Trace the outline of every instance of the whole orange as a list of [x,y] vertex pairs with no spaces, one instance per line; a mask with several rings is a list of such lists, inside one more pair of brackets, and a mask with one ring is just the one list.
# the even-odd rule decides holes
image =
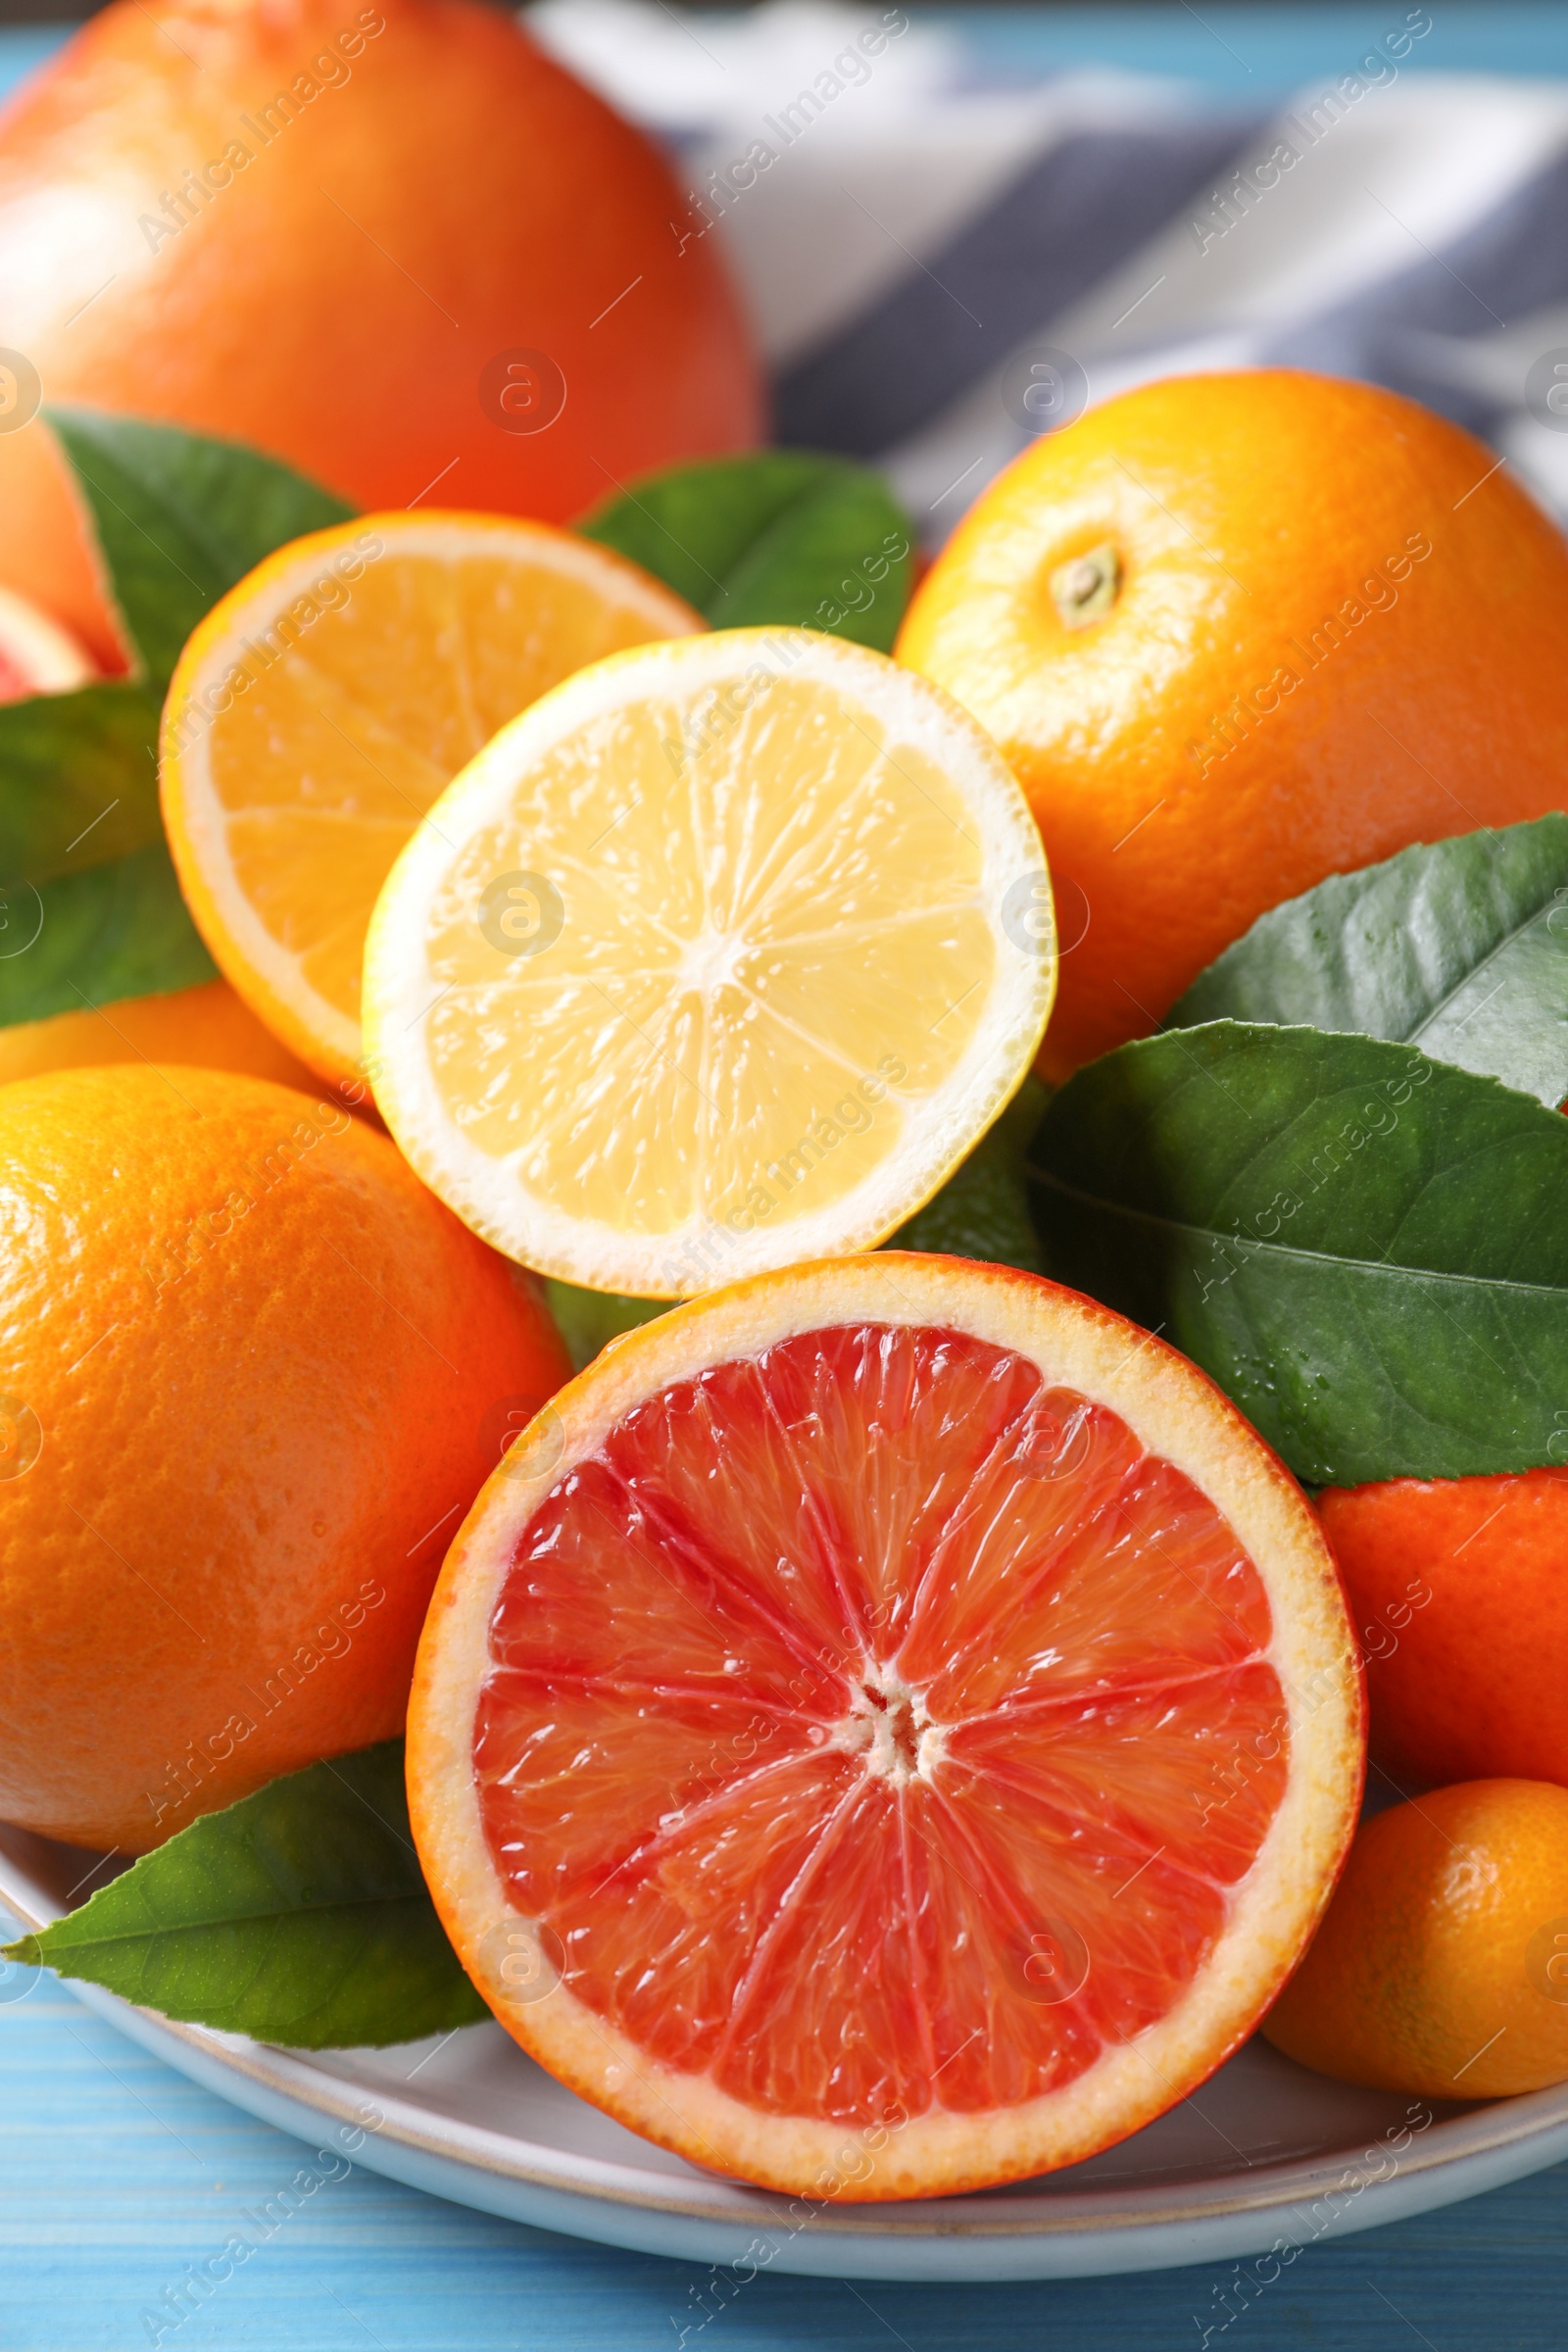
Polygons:
[[1405,1785],[1429,1785],[1500,1774],[1568,1783],[1568,1468],[1543,1467],[1527,1473],[1442,1481],[1400,1480],[1322,1493],[1317,1506],[1345,1582],[1367,1665],[1373,1756]]
[[1471,2099],[1512,2095],[1568,2080],[1568,1789],[1540,1782],[1498,1777],[1446,1788],[1363,1821],[1339,1884],[1303,1960],[1263,2022],[1264,2036],[1288,2055],[1336,2079],[1437,2098]]
[[1263,911],[1315,883],[1421,841],[1532,816],[1560,805],[1568,762],[1568,544],[1481,443],[1414,404],[1366,384],[1273,370],[1179,378],[1129,392],[1032,447],[976,503],[913,599],[896,652],[963,702],[1003,746],[1039,821],[1057,897],[1063,961],[1043,1065],[1053,1077],[1157,1024],[1191,979]]
[[59,1072],[0,1089],[0,1818],[74,1842],[137,1853],[278,1774],[400,1732],[423,1611],[445,1548],[504,1443],[569,1371],[559,1338],[527,1283],[424,1191],[390,1143],[335,1105],[259,1079],[142,1065]]
[[[364,507],[408,507],[439,485],[442,504],[564,519],[639,469],[748,445],[760,426],[758,366],[715,238],[680,237],[686,200],[658,149],[537,48],[511,13],[466,0],[116,0],[19,94],[0,122],[0,323],[52,399],[78,400],[254,443]],[[79,627],[102,655],[114,644],[50,438],[41,423],[0,434],[0,573]]]

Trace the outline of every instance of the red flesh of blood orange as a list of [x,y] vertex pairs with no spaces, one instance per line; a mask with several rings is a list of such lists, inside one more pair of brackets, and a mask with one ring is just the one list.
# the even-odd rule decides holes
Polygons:
[[[627,2073],[694,2093],[690,2131],[652,2130],[705,2164],[749,2171],[718,2127],[732,2108],[786,2130],[939,2124],[949,2158],[968,2120],[993,2144],[997,2117],[1038,2116],[1196,2000],[1280,1822],[1299,1742],[1268,1581],[1210,1492],[1142,1439],[1106,1397],[1053,1376],[1039,1354],[950,1321],[858,1319],[791,1332],[653,1386],[545,1487],[492,1566],[480,1682],[467,1695],[473,1819],[500,1917],[529,1922],[548,1964],[538,1999],[500,2009],[505,2023],[552,2065],[548,2011],[571,2016],[573,2041],[609,2054],[605,2082],[558,2072],[647,2131],[613,2094]],[[1311,1915],[1331,1883],[1358,1754],[1350,1644],[1329,1609],[1344,1701],[1339,1823]],[[1339,1597],[1303,1504],[1296,1527],[1314,1600]],[[872,2178],[862,2195],[974,2185],[945,2163],[930,2182]],[[1169,2103],[1152,2054],[1145,2098],[1096,2145]],[[1045,1284],[1030,1285],[1102,1326],[1117,1320]],[[1207,2071],[1251,2022],[1259,2001],[1205,2052]],[[1196,1373],[1180,1368],[1211,1411],[1246,1429]],[[415,1724],[416,1823],[430,1809]],[[474,1925],[447,1892],[461,1950]],[[1287,1482],[1248,1432],[1249,1452]]]

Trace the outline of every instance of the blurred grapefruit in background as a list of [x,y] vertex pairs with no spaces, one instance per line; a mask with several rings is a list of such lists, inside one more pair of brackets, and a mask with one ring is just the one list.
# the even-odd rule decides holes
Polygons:
[[760,378],[746,324],[714,241],[672,235],[686,203],[668,165],[649,141],[539,50],[509,14],[470,0],[180,0],[153,11],[120,0],[89,23],[0,115],[0,341],[24,362],[0,420],[0,578],[31,595],[111,661],[116,643],[81,523],[36,400],[74,399],[255,444],[365,507],[408,507],[439,484],[441,503],[564,519],[630,475],[674,460],[747,447],[761,429]]

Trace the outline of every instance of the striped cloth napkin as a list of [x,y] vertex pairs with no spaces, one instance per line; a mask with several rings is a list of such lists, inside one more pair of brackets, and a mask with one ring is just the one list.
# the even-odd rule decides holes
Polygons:
[[564,61],[680,151],[693,195],[670,235],[724,240],[749,298],[772,374],[778,438],[868,459],[885,469],[936,544],[982,487],[1031,437],[1132,383],[1175,371],[1286,364],[1373,379],[1430,404],[1487,437],[1548,506],[1568,520],[1568,83],[1422,73],[1428,9],[1391,0],[1382,35],[1346,56],[1343,71],[1265,113],[1227,107],[1194,86],[1111,70],[1064,72],[1023,86],[988,87],[971,67],[960,24],[911,22],[902,9],[775,0],[745,17],[682,16],[658,0],[538,0],[525,21]]

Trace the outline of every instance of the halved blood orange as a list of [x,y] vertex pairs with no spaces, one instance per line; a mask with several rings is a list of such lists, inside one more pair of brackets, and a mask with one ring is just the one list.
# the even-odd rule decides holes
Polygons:
[[617,1342],[548,1406],[493,1474],[448,1557],[424,1631],[409,1723],[410,1808],[427,1879],[460,1956],[508,2031],[560,2080],[635,2130],[704,2166],[804,2195],[863,2200],[953,2193],[1082,2159],[1146,2123],[1197,2085],[1250,2031],[1299,1955],[1335,1881],[1357,1816],[1364,1736],[1356,1650],[1331,1556],[1299,1490],[1231,1405],[1182,1356],[1113,1314],[1040,1278],[952,1259],[886,1251],[770,1273],[677,1309]]

